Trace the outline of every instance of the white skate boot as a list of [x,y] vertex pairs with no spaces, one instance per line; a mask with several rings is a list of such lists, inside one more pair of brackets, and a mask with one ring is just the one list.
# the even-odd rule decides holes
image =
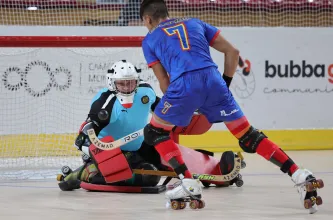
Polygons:
[[322,205],[322,200],[320,196],[317,196],[317,188],[323,188],[324,184],[322,180],[320,179],[317,180],[309,170],[305,169],[298,169],[292,176],[292,180],[296,185],[298,191],[300,195],[301,202],[304,206],[305,209],[309,209],[309,213],[312,214],[318,211],[318,205]]
[[186,202],[189,202],[190,208],[195,209],[199,209],[204,208],[205,204],[203,200],[201,200],[201,196],[202,190],[201,183],[199,180],[195,179],[183,179],[171,190],[167,191],[165,195],[167,200],[167,208],[171,207],[173,210],[184,209],[186,206]]

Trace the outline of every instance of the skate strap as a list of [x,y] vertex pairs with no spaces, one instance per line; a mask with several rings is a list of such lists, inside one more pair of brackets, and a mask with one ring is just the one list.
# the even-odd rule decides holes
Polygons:
[[306,180],[303,182],[297,184],[296,183],[294,187],[298,187],[306,184],[307,183],[311,182],[316,180],[316,178],[313,178]]
[[289,159],[285,161],[282,165],[280,169],[282,172],[287,173],[290,169],[291,167],[294,163],[290,158]]
[[[107,184],[108,183],[116,182],[120,181],[125,180],[132,178],[132,172],[126,158],[120,149],[121,148],[116,148],[112,150],[106,151],[104,151],[98,148],[93,144],[91,144],[89,148],[90,154],[91,155],[96,166],[104,178]],[[108,142],[112,140],[108,137],[106,137],[101,140],[107,143]]]

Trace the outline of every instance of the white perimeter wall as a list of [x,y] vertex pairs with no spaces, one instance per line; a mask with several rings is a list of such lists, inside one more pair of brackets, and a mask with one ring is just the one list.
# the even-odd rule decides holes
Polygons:
[[[249,75],[243,75],[243,68],[239,68],[231,87],[234,95],[249,119],[257,127],[263,129],[272,129],[333,128],[333,28],[223,28],[221,33],[239,49],[244,60],[248,60],[246,67],[250,64],[251,70]],[[72,48],[68,49],[2,48],[0,54],[0,100],[1,104],[0,115],[7,123],[0,123],[0,134],[17,133],[42,133],[76,132],[80,122],[85,119],[89,106],[90,101],[96,90],[104,85],[103,77],[108,67],[116,60],[127,59],[144,69],[143,78],[151,82],[158,91],[158,83],[146,66],[141,49],[121,48],[78,49]],[[71,86],[63,91],[54,85],[43,97],[34,97],[28,93],[24,85],[13,91],[5,87],[4,76],[12,85],[20,82],[20,74],[12,73],[8,74],[8,67],[18,67],[22,73],[29,64],[35,61],[45,62],[53,72],[60,67],[69,71],[72,78]],[[144,36],[147,31],[142,27],[2,27],[0,35],[7,36],[37,35],[84,36]],[[46,69],[35,65],[31,69],[27,78],[30,87],[40,92],[46,86],[49,79]],[[37,128],[31,128],[27,129],[24,125],[41,117],[45,120],[58,120],[52,126],[36,124]],[[212,49],[213,58],[223,73],[223,55],[219,54]],[[66,84],[68,78],[64,72],[59,71],[56,75],[59,84]],[[225,126],[222,124],[212,127],[216,130],[224,130]],[[62,118],[69,118],[61,122]]]

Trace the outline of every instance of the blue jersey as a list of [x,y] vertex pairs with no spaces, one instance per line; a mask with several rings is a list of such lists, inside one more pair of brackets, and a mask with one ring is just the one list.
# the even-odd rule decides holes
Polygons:
[[[134,96],[133,104],[131,108],[124,108],[113,93],[108,90],[108,88],[105,88],[99,91],[97,95],[93,98],[92,103],[91,109],[97,108],[93,106],[103,106],[107,99],[111,96],[113,96],[109,102],[106,107],[107,110],[111,116],[109,122],[100,132],[98,136],[100,138],[107,136],[112,136],[116,140],[145,127],[148,122],[148,118],[152,105],[156,99],[156,95],[154,91],[148,83],[141,82]],[[121,147],[121,150],[130,151],[135,151],[139,149],[143,141],[143,135],[136,140],[126,144]],[[100,111],[100,108],[95,110]]]
[[172,19],[164,21],[158,25],[155,29],[149,32],[144,39],[142,45],[144,56],[149,66],[155,65],[159,61],[169,74],[170,76],[170,82],[172,82],[185,72],[201,69],[207,67],[213,66],[218,67],[213,61],[210,54],[209,46],[214,42],[220,31],[216,28],[198,19],[192,18],[182,18],[180,19]]

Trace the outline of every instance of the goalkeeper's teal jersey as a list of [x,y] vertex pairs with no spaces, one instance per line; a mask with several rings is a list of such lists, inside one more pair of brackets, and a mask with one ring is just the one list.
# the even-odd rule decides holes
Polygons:
[[[100,132],[98,136],[100,138],[107,136],[112,136],[116,140],[145,127],[148,122],[148,119],[152,104],[156,101],[156,95],[154,91],[148,83],[141,82],[134,97],[133,104],[131,108],[127,108],[123,107],[114,94],[111,100],[108,105],[108,108],[112,109],[109,124],[103,128]],[[131,151],[135,151],[140,148],[144,138],[143,135],[137,139],[133,141],[122,146],[120,150]],[[97,95],[93,98],[92,103],[93,107],[94,102],[98,102],[108,97],[113,95],[107,88],[103,88],[105,89],[100,90]]]

